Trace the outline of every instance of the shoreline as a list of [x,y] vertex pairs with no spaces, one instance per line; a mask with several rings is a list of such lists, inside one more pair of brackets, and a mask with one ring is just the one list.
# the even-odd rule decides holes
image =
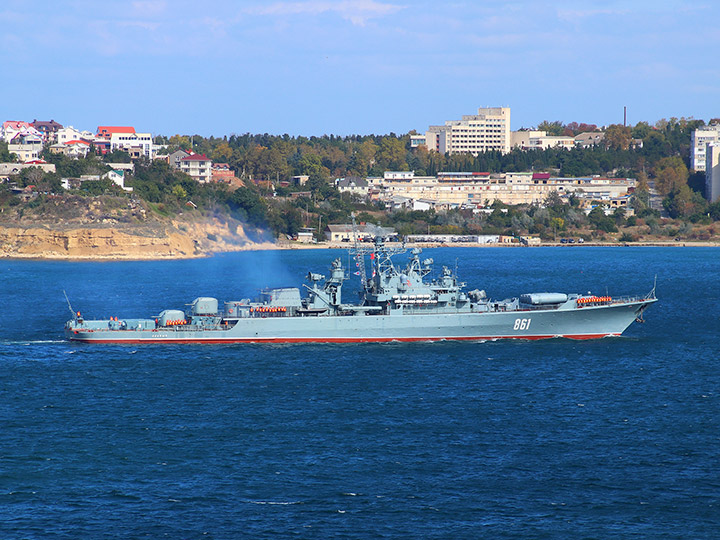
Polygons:
[[[22,260],[84,262],[138,261],[183,260],[207,258],[222,254],[246,251],[281,251],[319,249],[349,249],[353,246],[348,243],[288,243],[284,242],[276,243],[264,242],[266,243],[246,244],[230,250],[221,250],[190,254],[184,253],[163,255],[149,254],[75,255],[56,253],[34,254],[0,253],[0,260]],[[569,248],[598,247],[671,247],[675,248],[692,247],[720,247],[720,242],[696,241],[650,241],[644,242],[619,243],[615,242],[587,242],[579,244],[562,244],[558,242],[551,242],[530,246],[518,244],[437,243],[422,242],[418,243],[405,243],[406,248],[418,247],[423,249],[444,248],[539,248],[546,247]],[[403,245],[399,243],[390,243],[390,245]]]

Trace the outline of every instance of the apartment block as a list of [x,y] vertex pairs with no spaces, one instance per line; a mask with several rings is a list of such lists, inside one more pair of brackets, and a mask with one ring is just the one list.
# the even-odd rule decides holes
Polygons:
[[706,148],[708,144],[720,142],[720,124],[700,127],[692,133],[690,150],[691,168],[696,171],[706,171]]
[[503,173],[493,174],[486,172],[440,172],[436,177],[424,176],[414,176],[411,171],[404,175],[395,172],[387,174],[382,178],[368,178],[368,183],[375,189],[369,196],[387,204],[399,198],[409,201],[427,201],[436,204],[441,203],[450,208],[464,206],[485,207],[497,200],[509,205],[526,204],[542,204],[550,193],[555,192],[562,196],[573,194],[582,200],[590,201],[595,200],[603,201],[612,206],[626,206],[629,194],[636,187],[636,180],[631,178],[607,178],[598,176],[575,178],[563,178],[553,177],[548,173]]
[[720,143],[711,143],[706,146],[706,165],[705,169],[706,181],[706,198],[712,203],[720,201]]
[[461,120],[446,121],[444,125],[430,126],[425,136],[427,148],[445,154],[469,153],[475,155],[483,152],[492,151],[509,152],[511,148],[510,115],[510,108],[500,107],[480,108],[476,115],[463,115]]

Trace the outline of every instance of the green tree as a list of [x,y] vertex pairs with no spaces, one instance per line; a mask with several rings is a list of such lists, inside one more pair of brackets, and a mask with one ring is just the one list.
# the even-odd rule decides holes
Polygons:
[[233,154],[233,150],[227,142],[222,142],[217,146],[211,154],[213,161],[220,162],[227,162],[231,159]]
[[182,185],[178,184],[177,184],[173,186],[172,191],[173,195],[180,199],[184,199],[188,196],[187,192],[183,187]]
[[617,226],[621,227],[626,224],[625,216],[626,212],[624,208],[619,207],[614,210],[612,216]]
[[116,185],[111,180],[107,179],[102,179],[100,180],[94,180],[84,181],[81,185],[80,189],[90,195],[95,196],[101,195],[107,192],[112,190]]
[[647,185],[643,187],[638,187],[636,188],[630,201],[630,204],[637,214],[639,214],[643,211],[649,208],[650,204],[650,194]]
[[565,203],[562,198],[557,191],[551,191],[546,198],[542,204],[551,212],[551,214],[557,217],[560,217],[564,215],[568,207]]
[[377,161],[379,166],[385,170],[407,170],[407,164],[405,160],[406,154],[405,147],[401,140],[394,137],[387,136],[381,139],[379,151],[377,155]]
[[302,175],[315,176],[320,177],[322,170],[322,159],[316,154],[312,154],[308,153],[301,156],[298,162],[298,174]]
[[636,125],[632,127],[631,133],[631,137],[637,139],[645,139],[649,134],[652,130],[652,128],[648,122],[642,121],[636,124]]
[[596,205],[588,215],[589,222],[597,229],[606,232],[617,232],[615,221],[612,217],[606,215],[602,205]]
[[184,135],[179,135],[177,134],[170,137],[168,143],[174,150],[180,149],[184,149],[186,150],[191,148],[190,136]]
[[264,226],[267,221],[267,206],[255,189],[244,187],[240,187],[231,194],[229,201],[231,207],[240,220],[259,227]]
[[565,126],[560,121],[556,121],[550,122],[546,120],[537,125],[537,129],[543,131],[547,132],[548,135],[557,136],[562,136],[565,130]]
[[0,162],[15,162],[16,158],[15,154],[9,152],[7,143],[3,141],[0,141]]
[[682,185],[669,192],[663,201],[663,204],[670,217],[678,219],[692,218],[693,214],[706,212],[707,204],[700,194],[691,190],[688,185]]
[[132,161],[129,154],[122,150],[114,150],[111,152],[109,152],[103,156],[103,160],[107,163],[131,163]]
[[629,127],[617,124],[614,124],[607,127],[605,131],[605,135],[603,141],[608,149],[621,150],[626,150],[629,148],[631,140],[631,130]]
[[356,146],[349,162],[349,171],[363,176],[368,174],[375,165],[376,161],[376,155],[378,151],[378,145],[371,140],[367,139]]
[[689,176],[689,172],[683,160],[678,156],[664,157],[658,162],[655,168],[656,188],[661,194],[666,195],[673,191],[677,191],[683,186],[687,186],[687,181]]

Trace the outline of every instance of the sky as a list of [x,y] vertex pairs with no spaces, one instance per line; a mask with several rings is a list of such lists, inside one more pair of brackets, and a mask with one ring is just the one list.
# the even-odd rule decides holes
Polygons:
[[0,120],[51,120],[94,132],[98,125],[131,125],[141,132],[214,136],[248,133],[288,134],[309,136],[419,132],[489,106],[511,106],[511,128],[533,127],[544,120],[598,124],[622,123],[624,106],[629,124],[673,117],[720,118],[720,24],[720,1],[708,0],[693,2],[666,0],[479,1],[395,0],[206,0],[202,2],[186,0],[1,0],[0,7],[0,60],[3,76],[0,86]]

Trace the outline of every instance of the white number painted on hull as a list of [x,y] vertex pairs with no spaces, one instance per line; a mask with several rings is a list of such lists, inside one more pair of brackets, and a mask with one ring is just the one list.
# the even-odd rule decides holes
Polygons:
[[516,319],[514,325],[513,329],[516,330],[525,330],[529,329],[531,321],[531,319],[529,318],[525,318],[521,319]]

